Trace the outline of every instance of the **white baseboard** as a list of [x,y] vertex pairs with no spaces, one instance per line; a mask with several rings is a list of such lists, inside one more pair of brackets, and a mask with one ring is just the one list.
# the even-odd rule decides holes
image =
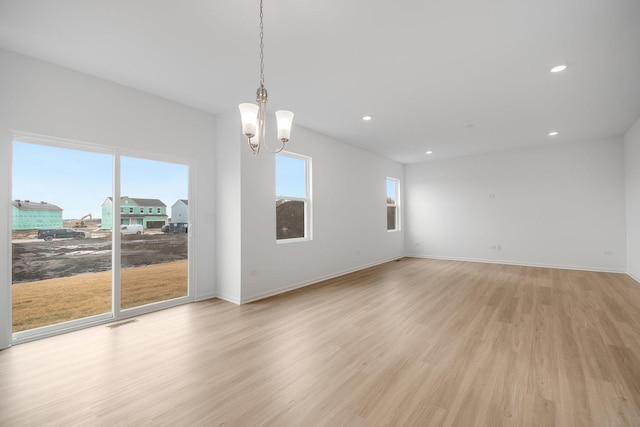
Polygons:
[[241,300],[240,299],[236,297],[223,294],[216,294],[215,297],[234,304],[239,305],[241,304]]
[[194,301],[199,302],[197,301],[202,301],[218,297],[219,296],[215,293],[213,293],[209,294],[199,295],[195,297]]
[[531,262],[518,262],[499,260],[495,260],[472,258],[428,256],[417,254],[404,254],[338,272],[292,284],[250,296],[242,298],[221,294],[217,294],[209,296],[202,296],[198,298],[199,301],[215,297],[239,305],[248,303],[280,294],[311,285],[378,265],[405,257],[467,262],[473,262],[522,266],[572,270],[615,273],[619,273],[626,274],[635,280],[640,283],[640,279],[629,273],[623,270],[615,269],[607,269],[570,265],[546,264]]
[[560,269],[600,272],[615,273],[626,273],[626,271],[622,269],[615,269],[597,268],[584,266],[549,264],[530,262],[524,262],[518,261],[518,262],[502,260],[496,260],[472,258],[451,257],[431,256],[416,254],[406,254],[407,257],[444,260],[469,262],[473,262],[522,266]]
[[289,285],[276,289],[254,295],[242,299],[241,304],[249,303],[255,301],[273,296],[287,292],[327,280],[348,274],[388,262],[404,257],[404,255],[399,255],[390,258],[352,268],[328,275],[315,278],[301,282]]
[[627,275],[633,279],[640,284],[640,278],[635,276],[635,275],[632,274],[627,272]]

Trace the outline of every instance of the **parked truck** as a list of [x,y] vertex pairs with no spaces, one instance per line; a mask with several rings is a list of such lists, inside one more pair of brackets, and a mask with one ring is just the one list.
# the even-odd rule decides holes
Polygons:
[[170,224],[166,224],[161,227],[161,231],[167,233],[187,233],[188,231],[188,223],[168,223]]
[[86,237],[84,232],[66,228],[60,229],[42,229],[38,230],[38,238],[47,241],[51,241],[55,238],[57,239],[68,238],[72,238],[81,239]]

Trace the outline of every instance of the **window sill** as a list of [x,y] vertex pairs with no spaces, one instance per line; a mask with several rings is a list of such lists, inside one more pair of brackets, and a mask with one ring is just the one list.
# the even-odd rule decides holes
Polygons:
[[300,238],[282,239],[278,239],[276,240],[276,244],[286,244],[290,243],[307,242],[313,240],[310,238],[305,238]]

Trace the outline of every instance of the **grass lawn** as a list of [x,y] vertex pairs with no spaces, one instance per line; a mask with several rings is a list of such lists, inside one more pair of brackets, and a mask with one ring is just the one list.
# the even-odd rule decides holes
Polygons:
[[[109,312],[111,311],[111,272],[109,271],[17,284],[12,286],[13,333],[20,331]],[[167,300],[187,295],[188,281],[188,260],[125,269],[121,271],[121,308],[125,309],[159,301]]]

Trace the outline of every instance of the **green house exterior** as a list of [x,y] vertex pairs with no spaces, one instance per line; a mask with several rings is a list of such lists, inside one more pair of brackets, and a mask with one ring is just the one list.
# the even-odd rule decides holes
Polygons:
[[[124,195],[121,199],[121,225],[140,224],[146,229],[152,229],[159,228],[168,223],[167,207],[163,202],[158,199],[153,199],[131,198]],[[101,229],[112,229],[113,223],[113,201],[110,196],[102,203],[102,210]]]
[[62,217],[63,209],[55,205],[45,202],[32,202],[28,200],[16,200],[12,202],[12,230],[31,230],[47,228],[63,228],[63,221]]

